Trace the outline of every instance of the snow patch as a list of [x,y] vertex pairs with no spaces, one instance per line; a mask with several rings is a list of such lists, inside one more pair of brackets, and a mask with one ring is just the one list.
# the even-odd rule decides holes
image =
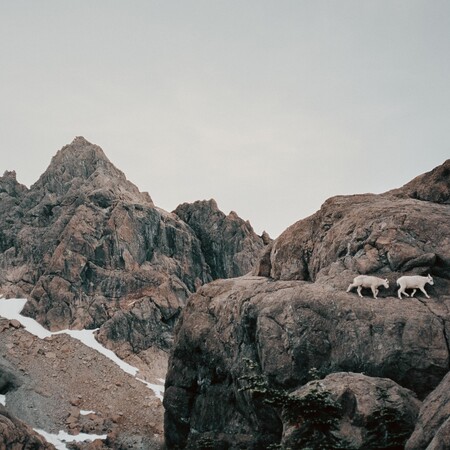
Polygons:
[[18,320],[24,327],[27,331],[36,336],[42,339],[49,337],[53,334],[46,329],[36,321],[34,319],[23,316],[20,314],[27,301],[26,299],[0,299],[0,316],[10,320]]
[[[73,338],[78,340],[87,346],[97,351],[105,356],[115,363],[125,372],[135,377],[139,370],[117,357],[115,353],[101,345],[95,338],[94,333],[98,330],[63,330],[56,332],[51,332],[47,330],[41,325],[33,319],[24,316],[20,314],[27,300],[25,299],[3,299],[0,295],[0,316],[10,320],[18,320],[24,326],[27,331],[41,339],[60,334],[67,334]],[[164,384],[158,385],[149,383],[142,379],[135,378],[142,382],[156,394],[154,395],[162,401],[164,390]],[[165,383],[161,378],[157,380]]]
[[117,356],[114,352],[106,348],[99,343],[95,338],[94,333],[98,330],[97,329],[93,330],[63,330],[58,332],[52,333],[53,335],[62,334],[67,334],[102,354],[111,360],[121,368],[125,372],[133,376],[133,377],[137,375],[138,369],[125,362],[119,358]]
[[37,429],[33,429],[50,443],[54,445],[57,450],[67,450],[66,442],[77,442],[92,441],[98,439],[105,440],[107,437],[107,435],[93,435],[84,433],[80,433],[77,435],[71,435],[63,431],[59,431],[59,433],[55,434],[49,433],[43,430]]
[[6,396],[2,394],[0,394],[0,404],[3,404],[1,405],[6,406]]
[[95,411],[81,410],[80,409],[80,414],[83,415],[96,414],[96,412]]
[[145,384],[149,389],[153,390],[154,393],[156,397],[160,399],[162,402],[163,398],[164,390],[164,385],[159,385],[150,383],[140,378],[138,378],[136,377],[137,380]]

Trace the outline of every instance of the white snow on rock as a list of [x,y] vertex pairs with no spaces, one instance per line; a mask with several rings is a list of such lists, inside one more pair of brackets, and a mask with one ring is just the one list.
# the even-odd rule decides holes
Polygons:
[[72,435],[60,430],[58,434],[54,434],[38,429],[33,429],[50,443],[54,445],[57,450],[67,450],[66,442],[77,442],[92,441],[98,439],[105,440],[107,437],[107,435],[97,435],[82,433],[77,434],[79,435]]
[[96,414],[95,411],[81,410],[80,409],[80,414],[83,415]]
[[99,343],[95,338],[94,333],[98,330],[97,329],[93,330],[64,330],[57,332],[51,334],[55,335],[60,334],[67,334],[102,354],[111,360],[115,363],[125,372],[133,376],[133,377],[137,375],[138,369],[125,362],[119,358],[117,356],[114,352],[106,348]]
[[8,300],[0,298],[0,316],[10,320],[18,320],[24,327],[27,331],[41,339],[52,336],[52,333],[47,330],[34,319],[23,316],[20,314],[27,300],[25,299],[8,299]]
[[138,378],[136,377],[137,380],[143,383],[150,389],[154,392],[156,397],[160,399],[162,402],[163,398],[164,390],[164,385],[159,385],[150,383],[140,378]]
[[1,405],[6,406],[6,396],[2,394],[0,394],[0,404],[3,404]]

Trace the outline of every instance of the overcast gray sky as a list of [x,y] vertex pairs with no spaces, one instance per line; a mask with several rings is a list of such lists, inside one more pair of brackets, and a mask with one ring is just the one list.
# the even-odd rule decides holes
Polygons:
[[339,194],[381,192],[401,185],[450,158],[450,1],[431,0],[339,0],[272,0],[141,0],[0,0],[0,171],[16,169],[19,181],[29,186],[36,181],[58,149],[79,135],[101,146],[112,162],[143,191],[148,191],[157,205],[171,212],[181,202],[215,198],[224,213],[233,210],[251,223],[259,234],[266,229],[273,238],[294,222],[315,212],[327,197]]

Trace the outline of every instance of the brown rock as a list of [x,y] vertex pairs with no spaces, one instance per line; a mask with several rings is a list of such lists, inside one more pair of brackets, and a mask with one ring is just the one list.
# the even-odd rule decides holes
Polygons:
[[[450,183],[450,159],[431,172],[417,178],[402,188],[379,195],[370,194],[334,197],[327,200],[317,213],[292,225],[274,241],[269,258],[266,254],[261,261],[258,274],[282,280],[302,280],[323,282],[341,289],[357,274],[378,274],[382,277],[393,272],[393,278],[401,273],[410,272],[418,274],[430,273],[443,279],[435,289],[437,293],[445,293],[449,287],[447,280],[450,269],[450,214],[448,194]],[[394,282],[390,292],[395,292]]]
[[450,298],[444,297],[427,305],[416,299],[409,299],[406,303],[395,298],[372,300],[362,300],[343,291],[338,292],[320,284],[295,281],[275,281],[256,277],[242,277],[238,279],[216,281],[203,287],[191,297],[179,323],[166,381],[166,392],[164,397],[166,438],[169,448],[186,445],[191,437],[191,427],[201,434],[212,429],[230,435],[239,432],[253,439],[254,445],[281,436],[281,423],[277,424],[272,408],[240,392],[243,377],[248,376],[243,362],[246,358],[256,362],[264,375],[275,386],[291,390],[305,384],[310,378],[310,372],[313,368],[323,375],[342,371],[361,372],[372,377],[390,378],[401,386],[413,390],[423,399],[436,386],[448,371],[449,351],[447,340]]
[[446,204],[450,204],[450,159],[431,171],[417,177],[401,188],[390,191],[389,193],[402,198],[407,197],[424,201]]
[[0,404],[0,449],[25,449],[48,450],[52,450],[56,449],[53,445],[48,443],[43,437],[39,435],[30,427],[12,415]]
[[16,328],[20,328],[22,327],[21,323],[17,320],[13,319],[15,320],[10,320],[9,322],[10,326],[13,326],[11,327],[18,329]]
[[422,449],[435,450],[439,449],[443,450],[448,448],[450,432],[450,372],[444,378],[436,389],[425,399],[421,408],[415,430],[406,444],[405,450],[424,450]]
[[216,201],[212,199],[208,201],[200,201],[190,204],[186,203],[179,205],[174,212],[193,229],[199,239],[206,262],[211,269],[211,274],[214,279],[221,278],[228,278],[241,276],[251,271],[255,264],[255,256],[259,256],[264,246],[272,241],[266,232],[261,238],[255,234],[249,222],[245,222],[233,211],[227,216],[219,210]]
[[[175,215],[156,208],[148,194],[140,192],[108,159],[101,148],[78,136],[55,155],[46,171],[29,190],[17,183],[14,173],[5,173],[0,182],[0,291],[29,298],[24,312],[52,330],[67,328],[103,328],[98,337],[110,346],[126,343],[134,354],[153,346],[167,351],[171,345],[173,326],[189,294],[202,284],[211,280],[211,269],[206,262],[201,243],[192,228]],[[223,222],[223,230],[229,230],[225,236],[218,236],[221,249],[226,238],[231,240],[226,257],[233,274],[247,271],[262,245],[262,240],[252,232],[251,226],[234,215],[230,215]],[[217,209],[214,214],[224,216]]]
[[[275,241],[271,250],[270,261],[271,265],[270,276],[276,279],[288,280],[292,279],[314,281],[326,280],[327,283],[342,289],[357,274],[377,274],[381,276],[394,272],[430,273],[444,277],[450,268],[450,210],[447,206],[410,199],[400,199],[386,194],[337,197],[327,200],[318,213],[291,226]],[[341,275],[336,278],[335,272]]]

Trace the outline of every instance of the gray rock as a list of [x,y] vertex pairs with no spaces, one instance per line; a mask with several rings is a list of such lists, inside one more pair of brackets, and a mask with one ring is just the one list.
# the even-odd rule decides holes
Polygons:
[[53,445],[48,443],[44,438],[35,432],[32,428],[9,413],[3,405],[0,405],[0,448],[5,449],[43,450],[52,450],[56,449]]

